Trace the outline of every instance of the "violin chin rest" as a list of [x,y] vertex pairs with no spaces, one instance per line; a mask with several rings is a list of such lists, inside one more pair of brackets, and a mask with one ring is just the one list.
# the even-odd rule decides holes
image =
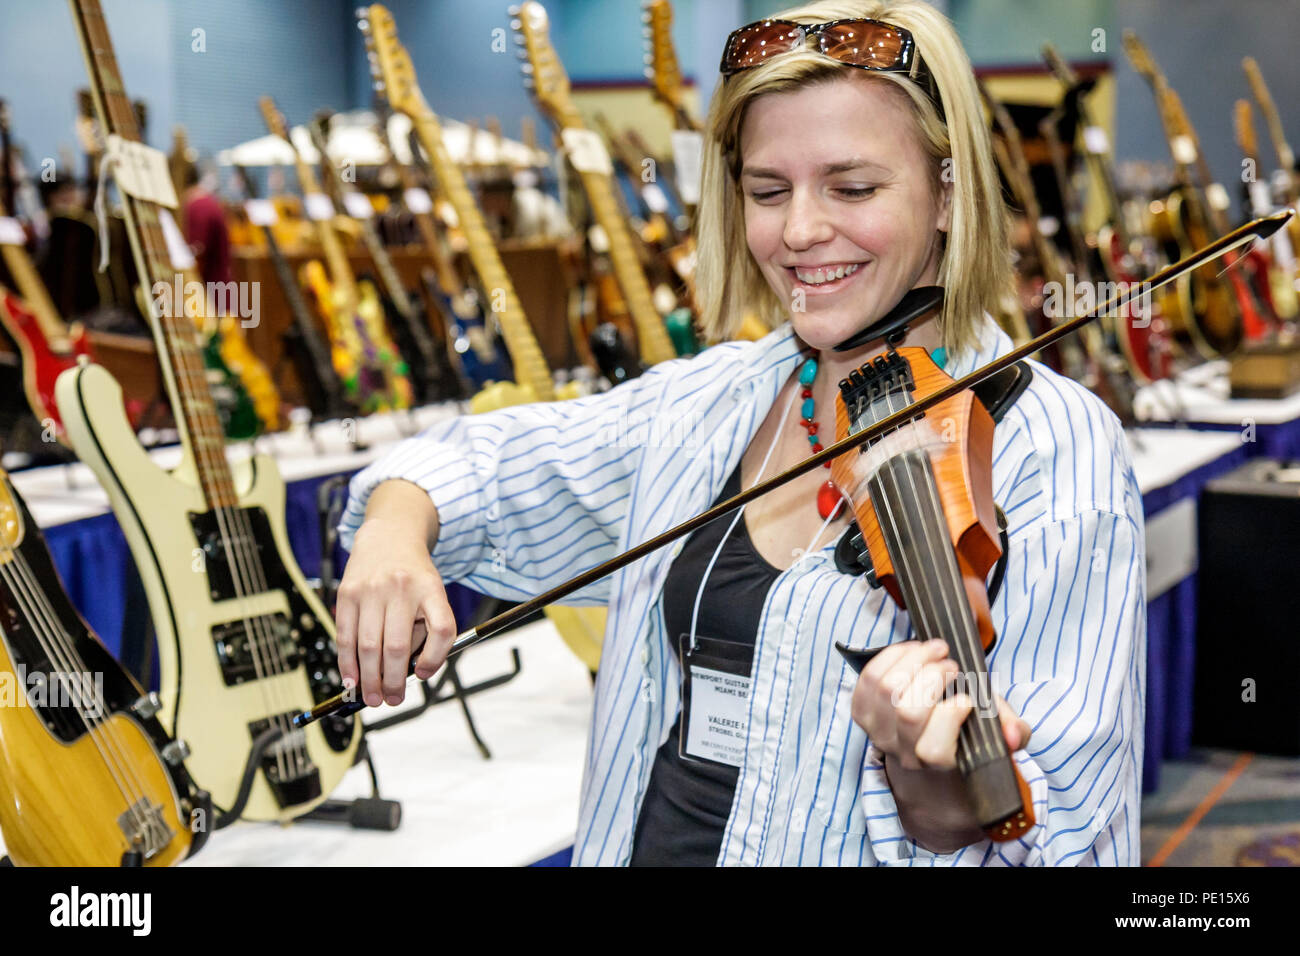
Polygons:
[[922,286],[907,292],[893,309],[865,329],[834,347],[837,352],[849,351],[882,339],[901,339],[905,334],[909,325],[940,308],[944,299],[944,289],[940,286]]

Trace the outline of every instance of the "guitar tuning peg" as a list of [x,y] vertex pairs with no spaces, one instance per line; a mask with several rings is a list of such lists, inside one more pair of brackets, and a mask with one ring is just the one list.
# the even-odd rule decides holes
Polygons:
[[653,65],[653,58],[651,54],[647,53],[643,55],[643,61],[645,65],[649,66]]
[[654,71],[652,67],[648,66],[643,72],[644,77],[648,80],[654,80]]
[[368,8],[364,6],[359,6],[354,10],[355,16],[360,20],[368,19]]
[[528,61],[528,55],[527,51],[523,49],[515,50],[516,58],[522,62]]
[[507,13],[510,17],[515,18],[519,17],[521,9],[519,5],[512,5],[507,8]]
[[526,43],[526,38],[520,33],[516,32],[513,36],[514,38],[514,42],[518,45],[523,47]]
[[534,69],[533,65],[529,62],[525,62],[521,64],[521,71],[526,75],[531,75],[534,73]]

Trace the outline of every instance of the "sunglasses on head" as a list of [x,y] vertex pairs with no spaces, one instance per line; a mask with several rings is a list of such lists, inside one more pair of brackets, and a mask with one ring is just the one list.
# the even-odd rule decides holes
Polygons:
[[813,24],[801,24],[790,20],[770,19],[754,22],[732,32],[726,41],[719,70],[724,77],[760,65],[772,57],[804,48],[807,38],[816,38],[816,52],[846,65],[873,71],[909,73],[914,79],[923,80],[932,100],[943,116],[941,101],[931,76],[917,53],[913,35],[906,29],[872,19],[852,18]]

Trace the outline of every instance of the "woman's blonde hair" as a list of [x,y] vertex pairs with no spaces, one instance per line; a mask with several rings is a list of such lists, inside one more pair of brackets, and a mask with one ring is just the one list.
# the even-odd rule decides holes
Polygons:
[[983,312],[995,312],[1000,296],[1012,286],[1012,272],[1007,217],[982,106],[971,65],[949,20],[922,0],[829,0],[777,14],[775,18],[811,23],[858,17],[877,19],[912,32],[920,58],[937,88],[946,121],[941,118],[924,86],[906,74],[861,70],[835,61],[811,49],[791,52],[730,76],[715,91],[707,120],[702,167],[701,201],[697,213],[696,287],[702,330],[714,342],[735,336],[749,311],[771,329],[787,320],[786,305],[773,293],[748,250],[740,185],[740,131],[748,105],[761,94],[786,91],[854,73],[893,83],[906,94],[922,146],[933,161],[936,190],[943,180],[952,184],[949,228],[942,249],[938,281],[947,291],[940,321],[943,346],[954,352],[972,345]]

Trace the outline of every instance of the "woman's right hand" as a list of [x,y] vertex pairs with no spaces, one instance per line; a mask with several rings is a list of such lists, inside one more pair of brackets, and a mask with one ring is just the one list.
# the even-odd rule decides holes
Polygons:
[[427,541],[416,521],[386,515],[368,517],[356,533],[352,551],[339,587],[336,614],[339,669],[345,688],[358,687],[366,705],[399,704],[404,698],[411,653],[423,643],[414,673],[423,680],[433,675],[444,663],[456,634],[456,626],[441,577],[433,566]]

